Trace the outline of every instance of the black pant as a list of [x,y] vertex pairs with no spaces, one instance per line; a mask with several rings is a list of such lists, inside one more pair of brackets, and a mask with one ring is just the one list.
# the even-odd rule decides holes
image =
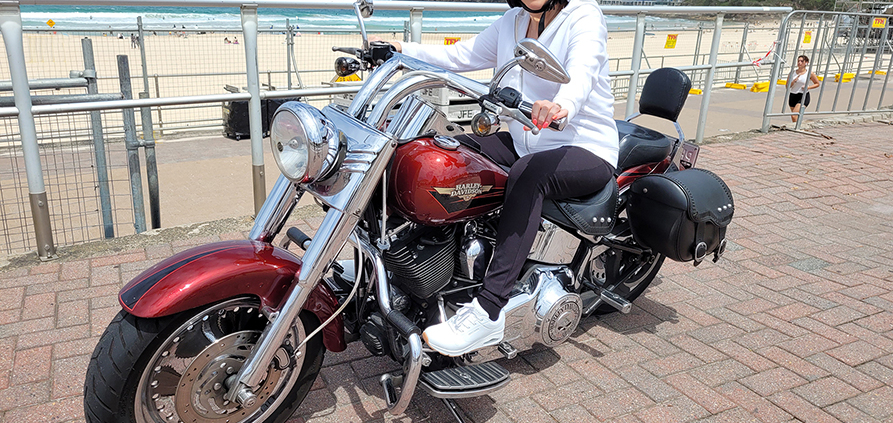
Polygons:
[[513,146],[510,133],[500,132],[494,135],[483,138],[468,134],[462,141],[472,140],[479,144],[482,152],[499,164],[510,166],[505,199],[497,231],[495,251],[483,281],[483,288],[478,297],[479,302],[493,320],[497,319],[500,310],[507,304],[509,295],[517,279],[535,238],[541,220],[542,204],[545,199],[555,200],[589,195],[603,188],[612,179],[614,168],[604,160],[582,147],[567,146],[519,157]]

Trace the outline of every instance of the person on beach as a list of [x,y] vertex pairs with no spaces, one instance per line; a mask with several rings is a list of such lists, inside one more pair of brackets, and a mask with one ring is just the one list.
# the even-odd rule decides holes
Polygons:
[[398,51],[452,71],[470,71],[497,67],[513,59],[513,49],[517,41],[525,37],[538,39],[558,58],[571,76],[568,85],[549,82],[515,68],[503,79],[504,84],[520,90],[528,101],[533,101],[531,122],[539,128],[547,128],[553,120],[568,118],[568,124],[562,132],[545,129],[537,136],[529,132],[530,128],[516,121],[508,122],[509,131],[486,137],[462,135],[463,141],[479,144],[484,154],[499,163],[510,167],[504,204],[497,231],[496,246],[480,292],[445,322],[430,326],[423,332],[423,338],[432,349],[449,356],[458,356],[482,347],[502,342],[505,325],[505,306],[532,245],[541,220],[542,203],[546,199],[561,199],[589,195],[602,189],[611,179],[618,160],[618,134],[613,118],[613,105],[608,66],[606,22],[596,0],[506,0],[512,8],[477,36],[451,45],[422,45],[415,43],[391,42]]
[[[809,58],[805,55],[800,55],[797,60],[797,68],[792,71],[788,78],[788,85],[790,92],[788,103],[791,111],[796,114],[791,116],[792,122],[797,122],[801,106],[806,108],[810,102],[810,96],[808,91],[820,87],[819,81],[815,73],[810,72],[807,78],[807,66],[809,62]],[[807,80],[813,82],[807,88]]]

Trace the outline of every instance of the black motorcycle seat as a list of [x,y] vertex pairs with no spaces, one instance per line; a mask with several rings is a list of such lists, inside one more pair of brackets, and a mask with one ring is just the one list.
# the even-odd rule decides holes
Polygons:
[[619,153],[617,173],[635,166],[660,161],[664,159],[671,153],[676,140],[656,131],[625,121],[616,120],[619,137]]
[[578,230],[586,234],[594,236],[604,235],[612,231],[616,218],[616,209],[618,201],[619,191],[616,179],[612,178],[604,188],[594,194],[588,196],[561,200],[546,200],[543,204],[542,216],[552,222],[573,233]]

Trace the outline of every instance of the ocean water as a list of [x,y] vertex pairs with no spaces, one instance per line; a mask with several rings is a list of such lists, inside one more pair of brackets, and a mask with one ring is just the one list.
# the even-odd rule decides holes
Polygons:
[[[170,31],[175,29],[204,30],[241,30],[239,8],[205,7],[145,7],[99,6],[32,6],[22,5],[23,26],[28,29],[81,32],[131,31],[136,29],[137,17],[141,16],[145,30]],[[301,31],[336,32],[358,30],[357,19],[352,10],[295,9],[279,8],[258,8],[259,26],[261,30],[285,30],[286,18]],[[503,13],[483,12],[455,12],[425,11],[423,17],[424,31],[453,32],[480,32],[499,17]],[[367,30],[375,32],[401,32],[409,15],[408,11],[377,10],[372,17],[364,22]],[[625,16],[606,16],[609,29],[628,29],[634,27],[636,18]],[[692,21],[653,18],[647,21],[659,27],[690,26]],[[47,23],[53,20],[53,27]]]

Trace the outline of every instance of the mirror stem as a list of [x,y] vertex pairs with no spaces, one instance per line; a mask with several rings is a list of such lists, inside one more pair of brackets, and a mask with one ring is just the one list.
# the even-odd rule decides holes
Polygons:
[[363,49],[369,51],[369,43],[368,38],[363,19],[363,15],[360,9],[360,5],[359,1],[354,3],[354,7],[357,18],[359,23],[359,27],[363,41]]
[[505,76],[510,69],[519,64],[523,60],[526,58],[522,56],[517,56],[510,61],[505,64],[498,70],[494,76],[491,81],[490,88],[490,94],[494,94],[504,76]]

